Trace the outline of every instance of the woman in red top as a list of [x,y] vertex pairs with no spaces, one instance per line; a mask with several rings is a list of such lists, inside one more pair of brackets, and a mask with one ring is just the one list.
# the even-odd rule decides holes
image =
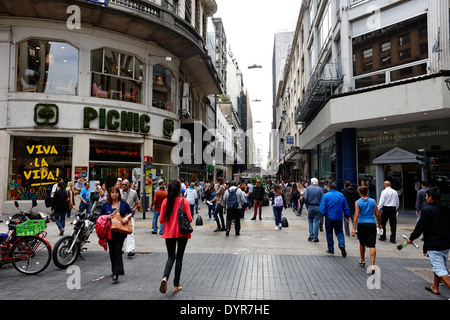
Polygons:
[[181,290],[183,286],[179,285],[182,266],[183,255],[188,241],[191,237],[191,234],[182,234],[179,232],[178,221],[178,210],[181,206],[181,201],[183,201],[184,211],[185,211],[190,222],[192,222],[192,217],[188,200],[180,196],[181,184],[179,180],[172,180],[168,186],[168,196],[162,203],[159,220],[160,224],[164,223],[163,233],[162,238],[165,239],[168,255],[168,259],[165,266],[164,275],[160,285],[160,292],[165,293],[167,289],[167,282],[174,263],[176,261],[173,293],[175,293]]

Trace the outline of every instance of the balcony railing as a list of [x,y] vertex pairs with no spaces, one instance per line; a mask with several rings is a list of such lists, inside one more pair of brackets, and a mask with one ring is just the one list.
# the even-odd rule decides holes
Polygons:
[[109,4],[115,4],[124,7],[133,9],[141,13],[155,17],[159,18],[160,16],[160,7],[154,4],[154,1],[144,0],[109,0]]
[[316,67],[311,77],[305,94],[296,112],[296,123],[308,124],[311,121],[329,97],[333,95],[336,88],[342,84],[342,79],[341,64],[318,64]]

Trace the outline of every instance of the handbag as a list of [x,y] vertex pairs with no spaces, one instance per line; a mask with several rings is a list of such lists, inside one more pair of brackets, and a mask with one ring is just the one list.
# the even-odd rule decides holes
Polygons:
[[[68,199],[67,199],[69,210],[72,210],[73,208],[73,204],[70,196],[68,193]],[[67,191],[66,192],[67,194]]]
[[124,219],[116,210],[116,214],[111,220],[111,231],[124,234],[131,234],[133,231],[132,223],[130,218],[126,224],[123,224],[122,221]]
[[182,234],[189,234],[193,232],[193,229],[189,222],[187,215],[184,211],[184,198],[182,198],[180,207],[178,210],[178,220],[179,232]]

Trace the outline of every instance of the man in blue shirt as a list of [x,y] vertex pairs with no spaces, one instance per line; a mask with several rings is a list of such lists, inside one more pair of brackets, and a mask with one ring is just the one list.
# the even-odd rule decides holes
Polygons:
[[84,183],[85,188],[80,192],[79,196],[80,200],[79,211],[80,213],[86,210],[86,214],[90,214],[91,212],[90,194],[91,194],[90,188],[90,184],[88,181]]
[[318,178],[311,178],[311,185],[307,188],[305,192],[304,199],[308,212],[309,230],[309,236],[308,241],[313,242],[311,241],[317,242],[319,241],[318,236],[320,220],[322,216],[320,210],[320,205],[323,194],[322,189],[318,185]]
[[343,257],[346,257],[345,242],[345,238],[343,232],[343,214],[345,217],[345,221],[349,221],[350,217],[350,213],[347,202],[344,195],[336,190],[337,188],[335,181],[331,181],[328,185],[328,192],[322,197],[320,205],[320,210],[325,219],[325,226],[328,248],[327,253],[333,254],[334,252],[333,229],[338,240],[338,245]]

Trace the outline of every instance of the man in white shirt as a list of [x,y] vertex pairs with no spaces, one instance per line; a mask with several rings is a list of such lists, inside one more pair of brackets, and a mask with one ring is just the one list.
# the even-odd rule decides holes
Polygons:
[[383,230],[383,235],[380,236],[379,240],[383,241],[387,241],[386,234],[386,226],[387,220],[389,220],[391,233],[390,240],[391,243],[396,243],[397,214],[397,210],[399,206],[399,197],[397,191],[391,188],[391,183],[388,181],[384,181],[384,189],[381,194],[378,206],[379,211],[382,212],[381,217],[381,223]]

